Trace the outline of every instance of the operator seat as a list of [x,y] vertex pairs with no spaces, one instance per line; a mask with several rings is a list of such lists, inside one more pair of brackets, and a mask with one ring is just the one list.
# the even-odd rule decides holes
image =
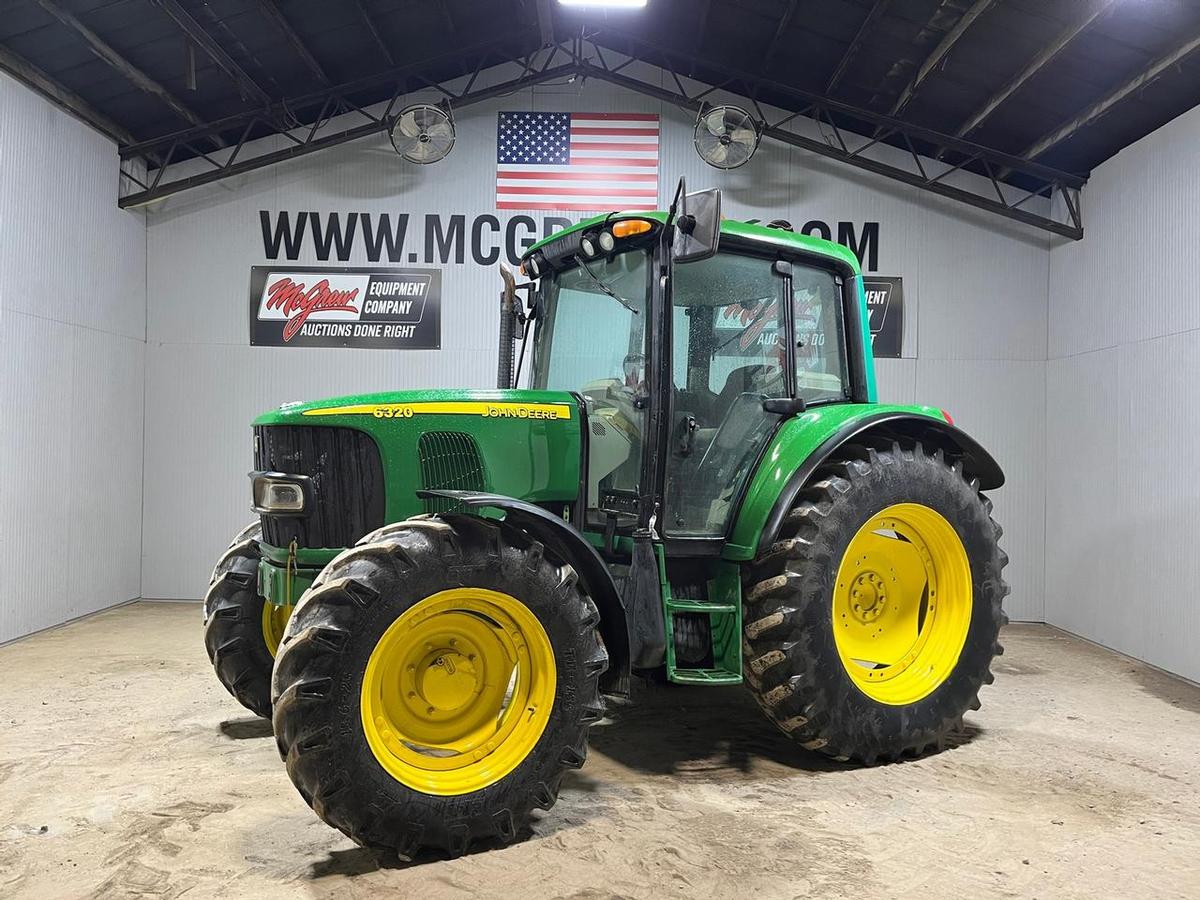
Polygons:
[[[700,448],[707,448],[721,425],[740,395],[747,392],[763,393],[769,396],[773,393],[783,393],[776,386],[782,382],[782,371],[776,367],[762,364],[753,364],[734,369],[728,375],[720,393],[713,394],[702,404],[703,408],[694,410],[701,424],[695,434],[695,444]],[[692,396],[690,407],[699,407],[698,398]],[[682,417],[681,407],[676,405],[677,416]],[[699,453],[695,456],[698,461],[703,454]]]
[[782,381],[782,371],[779,367],[762,364],[756,364],[740,367],[731,371],[727,377],[725,384],[717,396],[713,410],[720,416],[724,416],[740,394],[747,392],[763,393],[770,395]]

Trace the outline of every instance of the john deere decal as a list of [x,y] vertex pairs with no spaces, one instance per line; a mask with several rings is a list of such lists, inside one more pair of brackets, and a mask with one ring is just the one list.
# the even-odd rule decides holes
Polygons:
[[300,268],[278,269],[252,266],[250,306],[250,342],[257,346],[344,347],[375,349],[440,349],[440,301],[441,273],[438,269]]

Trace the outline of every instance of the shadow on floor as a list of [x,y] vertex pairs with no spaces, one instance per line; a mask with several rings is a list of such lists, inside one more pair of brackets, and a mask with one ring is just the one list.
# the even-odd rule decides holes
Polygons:
[[327,858],[313,863],[310,869],[309,877],[314,880],[336,876],[355,877],[371,873],[383,868],[404,868],[406,864],[398,861],[388,862],[373,852],[360,847],[355,847],[350,849],[330,851]]
[[[325,859],[315,861],[311,864],[308,877],[314,881],[331,877],[342,877],[353,878],[381,870],[400,870],[418,868],[452,858],[446,851],[423,849],[410,860],[394,854],[385,854],[359,847],[348,849],[330,851]],[[574,827],[593,815],[601,815],[603,810],[574,809],[567,823],[561,816],[536,820],[538,837],[544,838],[565,827]],[[504,846],[499,840],[481,840],[472,844],[463,857],[467,857],[494,852]],[[512,843],[518,845],[530,839],[535,833],[532,828],[525,827]]]
[[[605,805],[597,800],[614,785],[602,775],[606,763],[615,763],[648,776],[644,785],[653,791],[656,778],[668,778],[693,783],[727,783],[759,779],[772,772],[780,775],[833,773],[857,768],[856,764],[838,762],[815,752],[806,751],[777,730],[767,719],[744,689],[651,684],[639,687],[633,699],[607,698],[608,719],[592,728],[589,739],[589,764],[600,778],[588,774],[588,770],[567,772],[561,791],[590,794],[597,799],[556,808],[555,815],[535,821],[537,835],[543,838],[559,830],[574,828],[593,815],[604,815]],[[423,851],[410,861],[380,856],[362,848],[331,851],[327,858],[313,863],[309,874],[313,880],[333,876],[353,877],[384,869],[408,869],[447,859],[445,852]],[[947,736],[946,749],[966,745],[984,733],[979,727],[969,723]],[[497,849],[495,843],[483,842],[472,846],[466,856]],[[515,842],[526,841],[534,832],[528,828]]]
[[764,763],[802,772],[828,772],[845,766],[799,746],[773,727],[745,690],[737,687],[694,687],[679,685],[650,684],[640,689],[630,701],[607,697],[609,721],[592,729],[589,742],[591,751],[637,771],[652,775],[687,775],[689,780],[705,780],[705,773],[711,773],[713,781],[729,781],[732,774],[748,775]]
[[273,732],[270,720],[258,717],[246,717],[246,718],[227,720],[220,723],[219,728],[222,735],[233,740],[240,740],[273,737]]
[[1133,660],[1125,660],[1129,665],[1130,673],[1142,691],[1174,707],[1195,714],[1200,714],[1200,688],[1178,676],[1164,672],[1153,667]]
[[[848,770],[857,764],[838,762],[817,752],[807,751],[777,729],[766,717],[743,687],[718,688],[655,684],[650,686],[632,700],[608,704],[611,723],[594,727],[589,738],[590,749],[625,766],[652,775],[685,775],[689,781],[727,782],[765,768],[813,774]],[[978,726],[969,723],[947,736],[946,748],[967,745],[983,732]]]

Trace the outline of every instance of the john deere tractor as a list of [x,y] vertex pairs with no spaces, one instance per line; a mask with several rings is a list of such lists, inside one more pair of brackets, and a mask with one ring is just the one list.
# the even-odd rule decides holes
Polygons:
[[278,749],[299,792],[322,819],[366,847],[410,855],[422,846],[460,853],[474,842],[512,842],[536,810],[553,806],[565,773],[585,764],[589,728],[605,715],[602,693],[626,694],[637,677],[694,685],[745,685],[771,722],[805,749],[868,764],[937,749],[977,701],[998,646],[1006,560],[985,491],[1000,487],[1004,476],[993,458],[938,408],[878,404],[863,284],[857,258],[842,246],[772,227],[721,219],[719,192],[687,193],[682,182],[668,213],[615,213],[585,221],[531,247],[501,295],[499,389],[401,391],[285,405],[254,422],[253,504],[260,520],[239,535],[216,566],[206,600],[206,646],[221,681],[243,705],[272,720]]

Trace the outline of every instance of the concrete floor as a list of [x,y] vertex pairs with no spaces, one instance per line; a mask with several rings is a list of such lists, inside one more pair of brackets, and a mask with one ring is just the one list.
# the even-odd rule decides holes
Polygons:
[[555,809],[535,823],[531,837],[508,848],[385,868],[313,816],[287,780],[266,724],[245,714],[214,680],[202,648],[198,605],[140,603],[122,608],[0,648],[0,896],[25,898],[402,896],[641,897],[1036,897],[1200,897],[1200,689],[1048,628],[1016,625],[1006,631],[1007,651],[960,746],[934,757],[869,770],[834,764],[797,749],[773,731],[741,690],[656,688],[593,729],[590,762],[570,778]]

